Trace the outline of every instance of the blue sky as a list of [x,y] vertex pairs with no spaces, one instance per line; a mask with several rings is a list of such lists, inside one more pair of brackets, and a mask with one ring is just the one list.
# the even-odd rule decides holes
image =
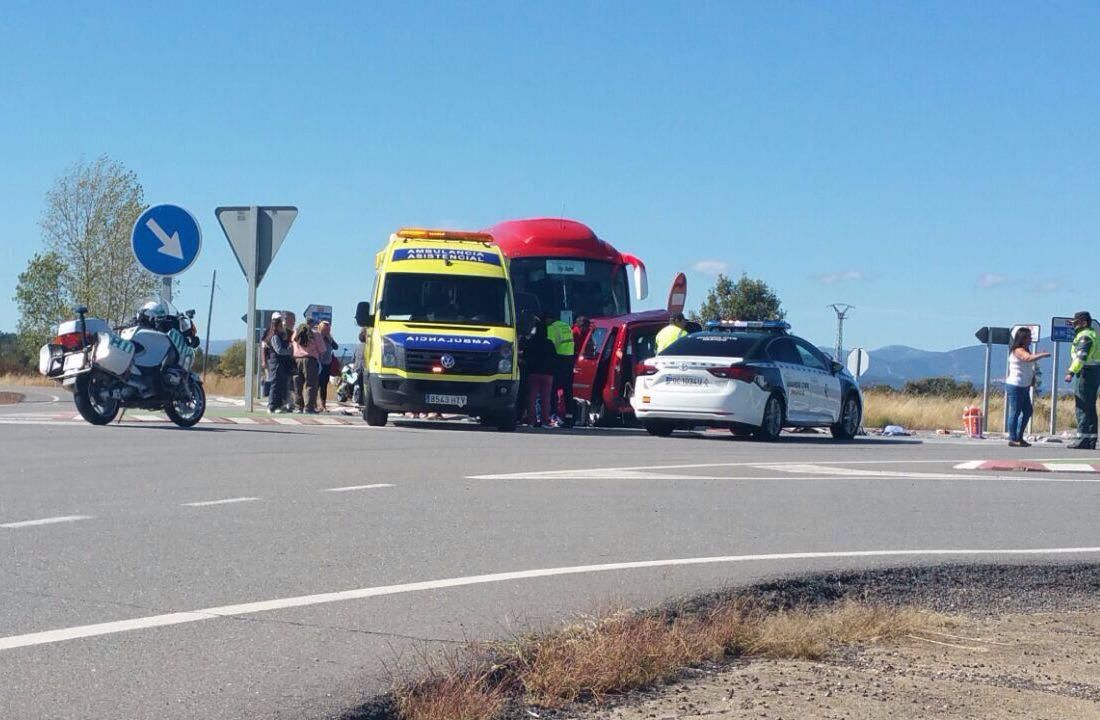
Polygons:
[[204,228],[203,256],[181,279],[180,305],[205,315],[211,270],[219,270],[213,337],[242,336],[246,286],[213,214],[217,204],[296,204],[301,214],[260,290],[260,306],[300,310],[312,302],[335,305],[338,338],[354,337],[353,303],[369,294],[373,254],[396,227],[408,224],[481,228],[505,218],[562,214],[589,223],[605,239],[644,258],[650,268],[651,306],[662,303],[675,271],[689,271],[689,304],[698,304],[716,269],[763,278],[779,292],[797,332],[825,345],[833,341],[832,301],[854,304],[845,345],[907,344],[937,350],[970,344],[977,325],[1036,321],[1100,304],[1095,285],[1100,208],[1099,5],[1082,3],[647,3],[210,3],[4,3],[0,13],[0,330],[15,328],[15,277],[40,245],[39,221],[47,188],[74,160],[106,154],[138,172],[149,202],[179,202],[197,215]]

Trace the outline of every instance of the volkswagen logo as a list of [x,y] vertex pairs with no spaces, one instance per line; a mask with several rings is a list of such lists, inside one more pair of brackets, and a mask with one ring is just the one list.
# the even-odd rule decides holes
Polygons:
[[687,363],[683,362],[681,362],[679,366],[680,371],[682,372],[687,371],[688,367]]
[[456,362],[454,357],[449,354],[442,354],[440,358],[440,363],[443,368],[448,370],[453,368]]

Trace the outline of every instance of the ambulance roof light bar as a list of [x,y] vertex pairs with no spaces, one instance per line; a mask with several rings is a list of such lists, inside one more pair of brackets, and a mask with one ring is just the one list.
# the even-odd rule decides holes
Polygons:
[[777,332],[784,333],[791,329],[791,324],[781,320],[751,321],[741,320],[713,320],[706,323],[705,328],[709,330],[727,330],[754,331]]
[[418,228],[401,228],[395,233],[398,238],[405,239],[425,239],[451,241],[468,241],[486,243],[494,242],[490,233]]

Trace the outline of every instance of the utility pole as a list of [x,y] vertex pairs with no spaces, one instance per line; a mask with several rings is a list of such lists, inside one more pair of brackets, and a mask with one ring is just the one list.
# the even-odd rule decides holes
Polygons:
[[202,374],[204,384],[206,379],[206,373],[209,360],[210,342],[210,330],[212,318],[212,310],[214,299],[214,293],[216,285],[216,268],[212,276],[210,298],[208,308],[208,314],[206,326],[205,347],[203,358],[203,363]]
[[843,324],[850,310],[854,309],[853,305],[841,303],[835,303],[828,306],[829,308],[833,309],[836,314],[837,320],[837,332],[835,354],[835,361],[843,363],[844,361],[841,355],[843,348]]

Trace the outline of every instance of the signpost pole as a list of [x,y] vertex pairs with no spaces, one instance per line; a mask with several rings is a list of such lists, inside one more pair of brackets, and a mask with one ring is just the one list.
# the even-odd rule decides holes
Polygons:
[[210,328],[212,320],[212,310],[214,299],[214,292],[216,285],[216,268],[212,275],[210,299],[208,306],[208,314],[206,326],[205,347],[203,358],[203,366],[202,371],[204,384],[206,377],[206,373],[209,361]]
[[989,424],[988,420],[989,404],[989,389],[991,366],[991,361],[992,343],[987,341],[986,346],[983,387],[982,404],[982,426],[981,430],[983,435],[988,430]]
[[160,293],[162,301],[168,303],[172,303],[172,284],[173,278],[169,276],[161,276],[161,286]]
[[[257,282],[255,272],[248,275],[248,300],[246,346],[245,389],[245,402],[246,410],[250,413],[254,411],[255,381],[255,346],[257,295]],[[249,210],[253,236],[252,251],[254,255],[252,267],[257,267],[259,247],[255,239],[258,235],[259,212],[257,206],[251,206]]]
[[1050,433],[1052,437],[1056,435],[1059,371],[1059,347],[1061,343],[1055,340],[1053,343],[1052,374]]

